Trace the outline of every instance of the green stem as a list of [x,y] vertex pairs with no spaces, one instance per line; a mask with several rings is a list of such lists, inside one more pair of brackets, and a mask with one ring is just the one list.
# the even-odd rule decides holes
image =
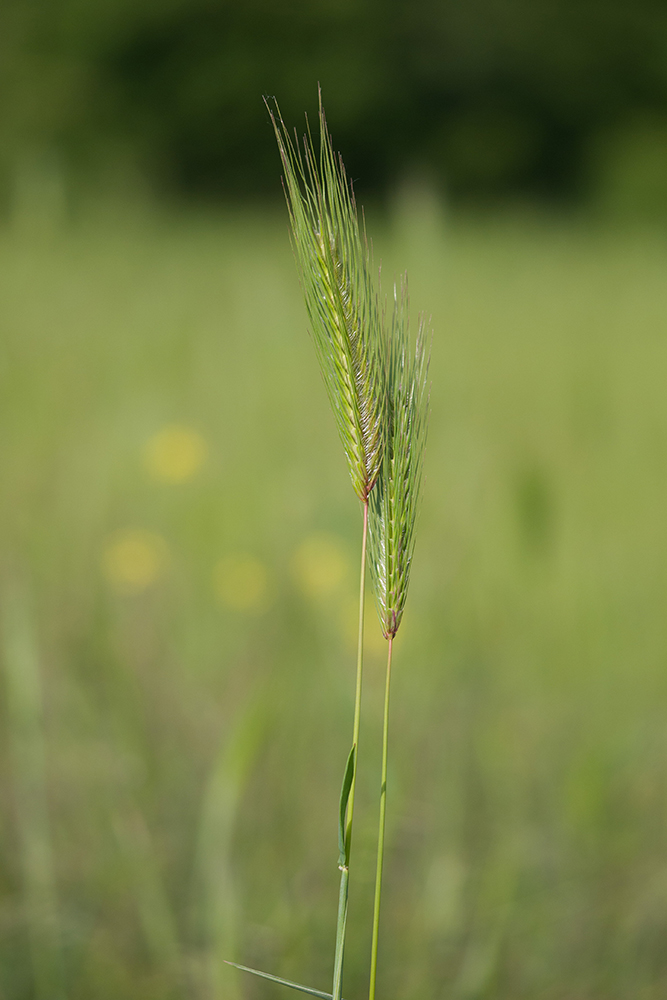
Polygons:
[[348,899],[349,869],[346,865],[341,870],[341,876],[336,937],[336,944],[332,995],[335,1000],[341,1000],[342,988],[343,959],[347,919]]
[[[357,747],[357,759],[358,752],[362,686],[365,591],[366,561],[368,526],[368,501],[365,501],[364,509],[360,580],[359,613],[355,702],[353,733],[353,745]],[[346,846],[348,857],[350,852],[356,781],[356,767],[351,787],[348,807],[346,835]]]
[[369,1000],[375,1000],[378,948],[379,924],[383,867],[385,831],[388,742],[389,701],[390,688],[393,636],[388,638],[388,656],[386,672],[382,751],[382,767],[380,801],[380,810],[376,878],[373,920]]
[[[342,986],[342,974],[348,903],[349,865],[352,836],[352,829],[356,783],[356,762],[348,801],[345,840],[346,863],[341,868],[341,873],[334,966],[333,989],[333,1000],[341,1000]],[[357,761],[358,755],[362,685],[366,560],[368,528],[368,502],[366,499],[363,510],[363,528],[360,577],[359,614],[355,702],[353,732],[353,744],[357,749]]]

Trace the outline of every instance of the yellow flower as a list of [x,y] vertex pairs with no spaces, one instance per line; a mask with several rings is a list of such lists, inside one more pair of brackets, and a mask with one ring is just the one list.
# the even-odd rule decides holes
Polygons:
[[206,459],[208,450],[206,443],[199,433],[185,426],[172,425],[164,428],[148,441],[145,450],[145,464],[151,475],[156,479],[172,483],[181,483],[192,477],[200,468]]
[[105,547],[102,557],[102,566],[105,577],[116,591],[126,594],[135,594],[144,591],[156,581],[166,568],[167,560],[167,546],[161,536],[141,529],[120,531],[110,538]]
[[265,610],[270,602],[269,585],[269,574],[264,564],[254,556],[246,553],[237,553],[226,556],[216,564],[213,575],[214,590],[221,603],[234,610],[255,613],[259,613]]
[[324,533],[314,533],[306,538],[297,548],[292,559],[292,571],[295,581],[306,596],[318,598],[328,597],[340,588],[348,576],[349,562],[343,541],[335,536]]

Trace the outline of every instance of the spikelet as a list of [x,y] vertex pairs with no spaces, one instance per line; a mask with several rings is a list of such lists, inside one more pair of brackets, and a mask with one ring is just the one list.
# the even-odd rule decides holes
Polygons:
[[309,128],[301,151],[296,137],[293,144],[276,103],[274,113],[269,106],[284,170],[284,186],[290,217],[293,244],[314,342],[326,388],[349,465],[354,490],[365,503],[380,473],[384,443],[385,405],[383,329],[367,242],[360,230],[354,195],[340,156],[334,153],[325,118],[320,95],[319,114],[320,136],[319,157],[315,152]]
[[370,561],[378,611],[384,636],[388,639],[395,636],[401,622],[406,600],[415,539],[415,525],[421,490],[423,460],[427,433],[428,401],[427,383],[429,362],[426,325],[421,318],[413,350],[409,333],[407,288],[404,281],[399,290],[395,290],[386,368],[387,402],[386,442],[381,473],[370,501],[369,535]]

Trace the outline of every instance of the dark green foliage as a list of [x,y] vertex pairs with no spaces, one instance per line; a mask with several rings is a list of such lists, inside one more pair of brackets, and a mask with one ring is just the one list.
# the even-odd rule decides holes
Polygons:
[[589,180],[590,139],[633,121],[643,111],[664,119],[667,108],[667,11],[659,0],[583,0],[577,4],[561,0],[446,0],[404,0],[278,4],[262,0],[242,4],[221,0],[105,0],[92,4],[66,0],[56,3],[5,2],[0,13],[0,51],[4,97],[0,128],[4,167],[12,167],[14,154],[55,149],[77,170],[112,169],[134,160],[158,188],[192,194],[205,192],[223,198],[274,191],[274,169],[259,98],[262,93],[280,93],[289,120],[309,104],[317,80],[326,92],[330,120],[353,177],[361,176],[366,190],[383,188],[414,168],[430,170],[453,195],[497,197],[514,191],[578,195]]

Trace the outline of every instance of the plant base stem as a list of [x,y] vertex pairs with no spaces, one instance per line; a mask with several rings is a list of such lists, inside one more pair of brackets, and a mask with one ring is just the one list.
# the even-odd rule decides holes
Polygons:
[[390,635],[388,642],[388,655],[386,672],[382,752],[382,766],[380,800],[380,809],[376,874],[372,937],[369,1000],[375,1000],[378,950],[379,924],[383,868],[386,812],[386,794],[387,774],[389,703],[393,639]]
[[340,1000],[342,993],[342,980],[344,949],[346,929],[348,904],[349,869],[345,867],[341,872],[336,939],[336,945],[332,997],[336,1000]]

